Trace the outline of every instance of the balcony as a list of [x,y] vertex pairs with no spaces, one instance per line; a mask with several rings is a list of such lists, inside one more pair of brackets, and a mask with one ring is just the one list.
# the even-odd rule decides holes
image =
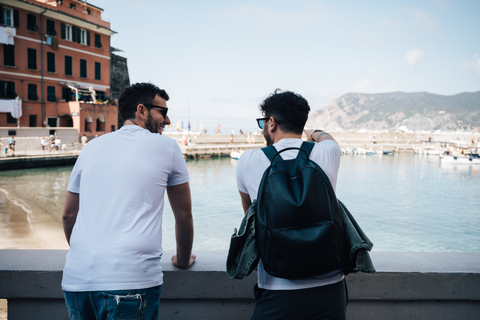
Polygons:
[[[480,253],[374,253],[371,256],[377,270],[375,274],[352,274],[347,276],[349,299],[347,310],[347,319],[365,320],[386,319],[433,319],[437,320],[450,319],[479,319],[480,311]],[[162,319],[249,319],[254,305],[253,288],[257,275],[253,274],[243,280],[232,280],[228,278],[225,269],[226,252],[196,252],[198,260],[190,270],[175,269],[170,262],[171,252],[166,252],[163,259],[164,263],[165,282],[163,286],[160,307],[160,314]],[[68,319],[60,285],[66,252],[62,250],[0,250],[0,299],[8,299],[8,320],[19,320]]]

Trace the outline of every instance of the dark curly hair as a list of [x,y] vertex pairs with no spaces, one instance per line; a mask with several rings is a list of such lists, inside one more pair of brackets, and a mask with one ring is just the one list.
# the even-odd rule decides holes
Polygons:
[[308,114],[310,110],[310,107],[307,100],[300,95],[296,93],[289,91],[282,92],[280,89],[276,89],[271,95],[260,104],[259,108],[265,117],[273,117],[277,121],[279,126],[282,131],[298,134],[302,134],[306,122],[308,118]]
[[152,83],[148,82],[149,83],[137,83],[125,88],[120,95],[118,102],[118,107],[121,119],[125,122],[127,120],[135,118],[135,113],[139,104],[152,104],[154,99],[157,95],[166,101],[168,101],[169,97],[165,90],[161,89]]

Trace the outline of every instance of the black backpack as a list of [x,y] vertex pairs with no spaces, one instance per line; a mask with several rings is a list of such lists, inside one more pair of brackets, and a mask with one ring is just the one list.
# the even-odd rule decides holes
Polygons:
[[[272,163],[264,172],[260,185],[257,199],[256,236],[258,250],[265,270],[272,276],[289,279],[297,279],[324,274],[337,269],[343,269],[348,260],[347,238],[345,234],[343,220],[335,193],[329,179],[323,170],[314,162],[308,158],[315,144],[311,142],[303,142],[301,148],[287,148],[277,152],[274,146],[261,148]],[[279,153],[292,149],[299,149],[297,157],[289,160],[283,160]]]

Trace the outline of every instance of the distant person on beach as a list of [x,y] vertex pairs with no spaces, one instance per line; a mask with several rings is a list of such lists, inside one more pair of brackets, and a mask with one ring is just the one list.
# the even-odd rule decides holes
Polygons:
[[[257,269],[258,282],[254,289],[255,303],[252,319],[345,319],[347,298],[344,275],[342,270],[335,270],[323,275],[293,280],[279,278],[266,273],[261,259]],[[336,188],[337,175],[340,165],[341,151],[339,146],[331,135],[321,130],[308,130],[304,129],[310,109],[308,102],[301,96],[292,92],[276,91],[259,106],[264,118],[256,119],[268,146],[273,145],[278,151],[288,148],[298,148],[303,144],[302,133],[306,134],[308,141],[316,142],[310,155],[310,159],[317,163],[327,175],[334,189]],[[271,162],[260,148],[243,152],[236,170],[238,188],[245,213],[257,196],[263,174]],[[297,152],[292,150],[280,154],[285,159],[290,159],[297,156]]]
[[59,150],[61,145],[61,141],[60,137],[57,136],[54,143],[55,149],[57,151]]
[[50,151],[52,151],[54,149],[55,145],[55,139],[53,135],[50,135]]
[[40,143],[41,145],[42,151],[45,152],[45,148],[47,144],[45,137],[41,137]]
[[15,154],[15,145],[16,143],[13,136],[11,136],[8,142],[9,148],[9,152],[11,156],[14,156]]
[[187,167],[180,148],[175,140],[162,135],[163,128],[170,124],[167,105],[169,97],[165,91],[150,83],[138,83],[126,88],[121,94],[118,101],[119,113],[125,125],[118,130],[93,139],[85,146],[77,160],[70,177],[63,215],[63,226],[66,238],[70,246],[63,273],[62,287],[71,319],[157,319],[163,276],[160,260],[163,254],[162,243],[162,219],[166,190],[175,219],[176,253],[171,259],[174,266],[184,269],[190,268],[197,257],[192,252],[194,229],[191,208],[191,197]]
[[81,136],[82,149],[84,148],[88,141],[88,139],[84,133],[82,137]]

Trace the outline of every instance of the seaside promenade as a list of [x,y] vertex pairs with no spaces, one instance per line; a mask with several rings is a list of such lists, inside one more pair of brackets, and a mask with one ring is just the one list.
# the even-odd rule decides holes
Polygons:
[[[472,139],[477,147],[480,140],[480,133],[417,133],[395,132],[382,133],[376,132],[333,132],[332,135],[343,149],[354,149],[358,148],[373,149],[378,151],[413,152],[417,148],[435,148],[445,145],[465,147],[472,147]],[[247,150],[264,147],[265,141],[262,135],[216,135],[190,134],[175,132],[165,132],[164,134],[177,141],[186,159],[192,159],[216,157],[228,157],[232,151],[240,153]],[[57,151],[42,151],[39,137],[16,137],[16,151],[14,157],[6,156],[3,152],[0,157],[0,170],[40,167],[73,164],[81,151],[81,145],[75,136],[61,137],[66,149]],[[5,147],[7,144],[7,139],[3,137],[2,142]]]

